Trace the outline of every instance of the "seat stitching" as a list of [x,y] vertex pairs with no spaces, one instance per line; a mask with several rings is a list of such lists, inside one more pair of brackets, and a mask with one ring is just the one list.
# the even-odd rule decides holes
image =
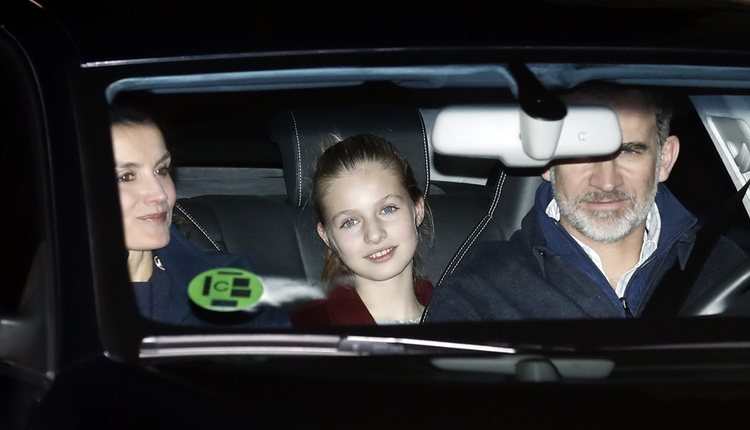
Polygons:
[[507,176],[506,171],[501,171],[501,177],[498,182],[499,182],[494,195],[492,203],[488,212],[490,216],[494,215],[496,209],[499,204],[500,196],[502,192]]
[[470,234],[459,249],[438,282],[439,285],[447,275],[452,274],[468,251],[484,229],[488,225],[490,217],[485,215],[477,224]]
[[[462,246],[458,252],[460,256],[454,258],[449,266],[449,268],[444,271],[435,288],[439,287],[447,276],[452,273],[457,265],[468,251],[470,245],[468,246]],[[478,228],[481,232],[488,223],[491,217],[485,216],[477,225],[470,236],[472,238],[471,242],[472,244],[479,234],[474,234]],[[428,304],[424,311],[419,323],[424,323],[431,308],[430,304]]]
[[489,223],[490,220],[493,216],[499,202],[499,197],[502,192],[507,175],[505,171],[502,171],[488,212],[477,224],[470,234],[459,249],[454,257],[451,261],[439,280],[437,285],[441,284],[444,279],[447,275],[452,274],[479,236]]
[[296,120],[293,111],[289,111],[292,121],[295,134],[295,143],[297,151],[297,161],[298,197],[297,207],[301,207],[302,203],[302,166],[301,145],[300,141],[298,128]]
[[478,236],[478,232],[482,230],[486,224],[488,219],[486,214],[477,224],[472,231],[467,237],[451,261],[448,268],[444,272],[439,283],[441,282],[445,275],[453,272],[467,251],[474,239]]
[[192,222],[194,226],[198,228],[198,229],[210,242],[216,250],[221,251],[221,248],[217,244],[210,236],[204,228],[199,224],[197,220],[188,213],[179,203],[175,203],[174,207],[178,209],[188,220]]
[[425,198],[428,194],[430,185],[430,173],[429,152],[426,131],[426,127],[421,112],[417,110],[417,114],[419,123],[421,128],[421,132],[423,147],[423,154],[425,162],[426,180],[425,188],[424,192]]

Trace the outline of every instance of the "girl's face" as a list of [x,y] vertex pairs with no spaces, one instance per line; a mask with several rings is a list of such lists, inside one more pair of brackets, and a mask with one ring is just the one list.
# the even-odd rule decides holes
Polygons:
[[176,192],[170,173],[171,156],[168,152],[161,131],[153,124],[129,124],[112,126],[112,136],[121,208],[125,233],[125,241],[127,249],[133,251],[145,251],[158,249],[167,245],[170,239],[169,226],[171,222],[172,209],[176,199]]
[[377,164],[367,163],[356,170],[332,181],[321,201],[324,215],[325,228],[320,222],[317,226],[318,233],[327,246],[334,250],[354,275],[357,285],[362,281],[387,281],[395,278],[412,279],[412,261],[418,244],[417,227],[424,218],[424,202],[421,197],[415,205],[396,175]]

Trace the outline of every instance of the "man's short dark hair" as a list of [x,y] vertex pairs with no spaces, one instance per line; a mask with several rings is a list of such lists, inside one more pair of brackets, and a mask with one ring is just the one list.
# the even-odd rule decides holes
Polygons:
[[673,111],[671,98],[665,90],[657,87],[636,85],[627,85],[605,81],[590,81],[560,92],[560,96],[564,99],[583,99],[587,101],[609,105],[614,101],[634,92],[639,93],[654,110],[655,114],[654,118],[658,145],[663,145],[670,133],[670,127]]

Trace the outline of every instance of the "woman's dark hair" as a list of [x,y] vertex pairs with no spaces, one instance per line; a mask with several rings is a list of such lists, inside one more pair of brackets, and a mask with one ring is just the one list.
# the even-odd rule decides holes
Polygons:
[[[424,193],[420,190],[411,167],[403,155],[389,142],[384,138],[370,134],[361,134],[341,140],[329,147],[318,159],[312,181],[312,198],[319,221],[326,226],[322,204],[322,199],[327,193],[333,181],[347,174],[354,172],[366,164],[376,164],[394,173],[408,193],[413,203],[416,204],[420,198],[424,199]],[[329,246],[326,250],[324,265],[321,277],[324,283],[329,285],[344,275],[351,278],[352,274],[335,252]],[[423,222],[417,227],[418,241],[432,240],[433,230],[433,221],[431,211],[425,199]],[[423,257],[417,249],[413,259],[413,271],[415,279],[423,273]]]
[[164,134],[164,128],[160,121],[155,113],[156,107],[156,101],[152,93],[141,91],[135,91],[131,92],[122,92],[117,94],[112,101],[110,105],[109,118],[111,126],[118,125],[124,125],[155,124]]

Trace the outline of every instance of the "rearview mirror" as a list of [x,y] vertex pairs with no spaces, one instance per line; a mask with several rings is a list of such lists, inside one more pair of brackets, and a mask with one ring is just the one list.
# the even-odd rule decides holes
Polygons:
[[518,105],[474,105],[452,106],[442,109],[437,115],[432,132],[432,141],[436,151],[446,155],[468,156],[500,159],[508,167],[534,167],[543,166],[555,159],[606,156],[620,149],[622,142],[620,127],[615,112],[605,106],[570,105],[566,116],[561,121],[547,121],[533,118],[522,111]]

